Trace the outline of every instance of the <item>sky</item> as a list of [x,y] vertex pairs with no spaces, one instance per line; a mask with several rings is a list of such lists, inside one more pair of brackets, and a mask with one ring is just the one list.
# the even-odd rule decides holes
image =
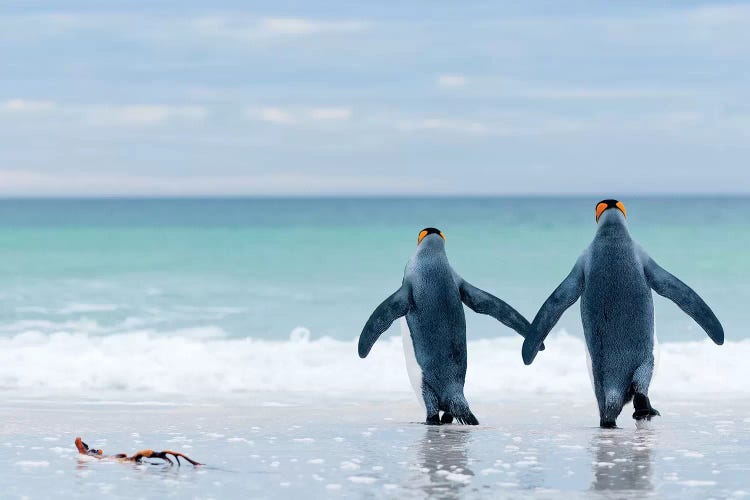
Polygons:
[[599,194],[709,194],[750,193],[750,3],[641,1],[621,2],[548,1],[500,2],[283,0],[222,2],[0,0],[0,196],[490,195]]

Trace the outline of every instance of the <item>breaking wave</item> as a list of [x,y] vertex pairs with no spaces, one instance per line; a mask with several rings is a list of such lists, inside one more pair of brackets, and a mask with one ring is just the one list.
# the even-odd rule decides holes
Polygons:
[[[287,341],[226,338],[218,328],[199,328],[170,334],[141,331],[106,336],[61,332],[49,334],[30,331],[0,338],[0,390],[36,394],[94,394],[98,391],[185,395],[217,395],[247,392],[302,392],[323,397],[342,395],[370,397],[374,394],[403,397],[411,391],[400,336],[383,337],[375,346],[367,359],[358,359],[356,341],[341,341],[325,338],[310,340],[309,332],[303,328],[296,329]],[[470,341],[466,392],[469,397],[502,397],[514,395],[590,393],[583,340],[558,331],[546,340],[547,350],[540,353],[532,366],[523,366],[520,353],[522,338],[510,337]],[[660,345],[660,362],[652,388],[653,394],[690,393],[745,393],[750,375],[750,340],[731,342],[719,347],[707,340],[698,342],[666,343]]]

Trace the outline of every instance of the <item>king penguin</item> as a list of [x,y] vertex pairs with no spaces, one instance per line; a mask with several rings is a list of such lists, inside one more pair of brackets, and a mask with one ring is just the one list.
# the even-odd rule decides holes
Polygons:
[[570,273],[545,302],[534,319],[523,345],[522,354],[525,364],[532,364],[542,342],[563,313],[581,297],[581,316],[591,367],[592,380],[600,414],[600,426],[604,428],[616,428],[616,420],[624,405],[632,399],[635,411],[633,417],[636,421],[649,420],[660,413],[651,406],[648,391],[654,367],[654,316],[651,290],[671,300],[698,323],[717,345],[723,344],[724,332],[719,320],[697,293],[677,278],[659,266],[630,236],[626,224],[626,208],[619,200],[607,199],[596,204],[597,232],[592,242],[579,258]]
[[406,358],[416,359],[417,366],[409,370],[418,397],[423,399],[426,415],[426,424],[433,425],[452,422],[454,417],[462,424],[477,425],[478,421],[471,411],[464,395],[464,385],[467,366],[466,328],[462,302],[476,312],[489,315],[524,336],[529,325],[528,321],[512,307],[496,297],[467,283],[451,268],[445,250],[445,237],[440,230],[429,227],[419,232],[416,251],[406,266],[401,287],[377,307],[368,320],[359,338],[358,350],[360,358],[365,358],[378,338],[396,319],[405,316],[409,334],[404,340]]

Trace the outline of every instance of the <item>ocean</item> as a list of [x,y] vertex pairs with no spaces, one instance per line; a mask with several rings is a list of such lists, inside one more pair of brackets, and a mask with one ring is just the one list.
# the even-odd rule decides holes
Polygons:
[[[373,387],[388,392],[403,377],[403,388],[408,390],[396,324],[383,336],[366,362],[356,358],[355,340],[372,310],[401,284],[403,269],[415,248],[418,231],[429,225],[444,231],[450,263],[466,280],[506,300],[530,320],[593,237],[595,197],[539,198],[195,199],[5,199],[0,204],[0,389],[11,391],[151,391],[175,393],[292,389],[351,390]],[[694,347],[709,342],[701,329],[672,303],[656,296],[656,334],[679,357],[692,349],[711,357],[723,376],[729,357],[750,348],[747,306],[750,301],[750,198],[746,197],[624,198],[631,235],[662,265],[698,291],[725,326],[727,346]],[[467,310],[467,335],[470,343],[468,393],[472,392],[471,372],[520,369],[520,337],[494,320]],[[554,346],[539,358],[583,359],[581,317],[575,304],[552,332],[572,352],[554,352]],[[400,363],[395,375],[372,372],[383,355],[383,364]],[[551,385],[540,382],[538,390],[566,390],[573,386],[562,378]],[[585,371],[571,366],[568,373],[587,384]],[[520,376],[543,370],[546,365],[539,362]],[[138,366],[137,374],[122,375],[129,366]],[[482,379],[473,387],[493,387]],[[677,386],[686,379],[673,373]],[[687,358],[685,372],[694,364]]]

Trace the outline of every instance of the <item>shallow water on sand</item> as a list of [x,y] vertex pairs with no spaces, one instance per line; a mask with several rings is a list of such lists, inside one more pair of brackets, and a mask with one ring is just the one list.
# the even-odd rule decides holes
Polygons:
[[[6,497],[51,498],[93,498],[105,493],[114,497],[283,498],[389,497],[398,498],[491,498],[500,496],[556,498],[562,493],[571,498],[693,498],[750,496],[750,399],[654,401],[664,415],[647,429],[636,429],[627,406],[619,420],[620,429],[602,430],[596,427],[596,410],[592,402],[514,400],[478,402],[472,406],[483,425],[472,427],[453,425],[430,427],[420,424],[421,415],[414,401],[373,402],[337,400],[311,402],[279,395],[273,402],[260,398],[257,404],[210,402],[199,406],[171,403],[18,401],[6,399],[0,412],[0,489]],[[201,467],[121,464],[78,456],[73,445],[76,434],[105,453],[132,452],[145,448],[179,450],[208,465]]]

